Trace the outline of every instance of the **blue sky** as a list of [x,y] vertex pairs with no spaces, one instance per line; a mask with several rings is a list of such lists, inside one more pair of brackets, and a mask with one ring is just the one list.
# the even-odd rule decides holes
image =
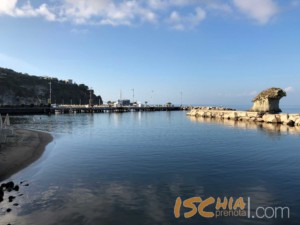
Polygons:
[[180,94],[182,90],[184,104],[234,105],[251,105],[251,100],[259,91],[272,86],[285,88],[289,96],[282,100],[283,105],[299,105],[300,83],[300,1],[296,0],[173,0],[141,0],[137,1],[91,0],[52,0],[44,1],[0,0],[0,66],[31,74],[53,76],[62,79],[72,79],[78,83],[83,83],[95,89],[96,93],[101,95],[105,101],[117,99],[122,88],[123,98],[133,98],[131,89],[135,89],[135,99],[152,103],[165,103],[169,101],[178,105],[181,100]]

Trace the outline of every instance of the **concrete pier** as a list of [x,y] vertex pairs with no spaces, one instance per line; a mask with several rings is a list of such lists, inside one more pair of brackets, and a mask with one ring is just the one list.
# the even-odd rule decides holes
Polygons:
[[89,107],[77,105],[63,105],[65,106],[55,107],[16,107],[4,108],[0,108],[0,113],[4,114],[17,115],[26,115],[45,114],[49,115],[50,114],[56,114],[79,113],[113,113],[134,112],[143,112],[166,111],[175,111],[186,110],[185,108],[178,106],[145,106],[141,107],[129,106],[117,107],[101,106],[95,106]]

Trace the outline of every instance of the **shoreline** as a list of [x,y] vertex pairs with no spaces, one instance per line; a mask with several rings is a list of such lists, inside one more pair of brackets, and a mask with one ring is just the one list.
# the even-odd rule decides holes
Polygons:
[[16,173],[25,168],[40,158],[47,146],[53,139],[52,135],[44,132],[24,129],[15,129],[15,133],[13,137],[8,137],[7,143],[1,145],[0,152],[0,182],[8,178],[12,175]]

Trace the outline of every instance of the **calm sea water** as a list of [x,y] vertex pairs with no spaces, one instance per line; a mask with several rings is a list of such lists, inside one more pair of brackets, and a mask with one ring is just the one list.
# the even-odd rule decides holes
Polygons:
[[[13,176],[9,180],[20,181],[27,180],[30,185],[21,189],[23,195],[16,200],[21,205],[8,214],[0,213],[0,224],[36,224],[51,225],[58,224],[67,225],[98,224],[103,225],[216,224],[224,225],[261,224],[265,225],[278,224],[300,224],[300,131],[269,125],[264,127],[251,124],[195,119],[187,117],[184,112],[141,112],[139,113],[107,114],[88,114],[45,116],[26,116],[12,118],[18,126],[51,132],[55,138],[38,161]],[[198,214],[186,220],[183,215],[177,220],[173,213],[175,201],[179,195],[183,200],[198,196],[204,199],[211,197],[236,197],[251,198],[251,213],[259,206],[267,207],[286,206],[290,208],[290,219],[265,219],[238,217],[228,217],[205,219]],[[181,213],[189,211],[183,207]]]

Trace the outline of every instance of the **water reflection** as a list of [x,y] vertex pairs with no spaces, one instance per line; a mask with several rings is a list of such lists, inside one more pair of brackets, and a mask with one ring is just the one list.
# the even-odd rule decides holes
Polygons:
[[207,123],[216,124],[220,124],[225,126],[243,129],[248,130],[258,130],[266,133],[272,135],[291,134],[295,135],[299,135],[300,133],[300,126],[289,126],[281,124],[260,123],[249,121],[236,121],[232,120],[212,118],[194,117],[190,116],[189,119],[194,122]]
[[43,116],[45,115],[37,116],[11,116],[11,122],[15,128],[22,128],[38,130],[45,131],[53,133],[65,133],[72,134],[77,132],[78,130],[77,128],[83,127],[91,129],[95,126],[94,119],[94,114],[82,114],[78,115],[74,114],[62,114],[64,115],[59,115]]
[[[46,191],[36,194],[37,191],[30,193],[22,204],[22,210],[0,217],[0,224],[11,223],[22,225],[35,224],[42,224],[46,225],[57,224],[71,224],[73,225],[92,224],[165,224],[172,218],[172,214],[174,198],[178,194],[177,192],[180,188],[177,184],[169,185],[162,188],[157,186],[136,184],[129,183],[109,182],[111,183],[95,184],[90,188],[83,186],[70,189],[70,187],[62,188],[55,186],[50,186]],[[169,202],[166,208],[165,202]],[[126,221],[129,223],[119,223]]]
[[[8,214],[0,214],[0,224],[46,224],[76,225],[91,224],[151,225],[170,224],[216,224],[221,225],[260,224],[268,225],[279,224],[298,224],[300,205],[300,155],[297,147],[300,143],[298,136],[281,134],[292,134],[292,129],[266,124],[245,123],[238,121],[221,121],[199,118],[189,118],[182,112],[168,112],[146,113],[107,114],[89,114],[46,116],[13,117],[16,126],[53,132],[56,138],[39,161],[12,177],[16,182],[26,179],[30,182],[30,186],[22,190],[24,196],[17,199],[21,206]],[[249,220],[244,218],[204,219],[198,216],[188,220],[174,218],[173,209],[175,201],[179,195],[184,199],[196,196],[206,198],[210,196],[217,197],[234,196],[251,197],[253,206],[291,206],[293,217],[289,220]],[[269,138],[270,134],[277,138]],[[229,126],[238,129],[228,129]]]
[[[36,190],[30,192],[21,203],[23,208],[0,217],[0,224],[5,224],[10,223],[22,225],[35,224],[51,225],[58,224],[87,225],[102,224],[106,225],[125,224],[137,225],[144,224],[148,225],[165,224],[198,224],[202,223],[209,224],[262,224],[266,225],[281,224],[292,224],[295,220],[273,220],[250,219],[241,217],[233,218],[203,219],[198,215],[188,220],[183,218],[175,219],[173,215],[173,209],[176,197],[180,196],[184,198],[195,196],[199,196],[205,199],[210,195],[211,190],[205,190],[205,188],[200,186],[191,186],[181,183],[173,183],[166,185],[149,185],[126,182],[108,182],[100,184],[96,184],[92,187],[84,186],[71,186],[67,187],[51,186],[44,191]],[[278,203],[278,198],[271,193],[266,186],[261,185],[249,187],[240,192],[238,187],[232,190],[214,196],[230,196],[234,193],[234,197],[246,196],[251,198],[251,212],[255,214],[255,209],[260,206],[276,206]]]

